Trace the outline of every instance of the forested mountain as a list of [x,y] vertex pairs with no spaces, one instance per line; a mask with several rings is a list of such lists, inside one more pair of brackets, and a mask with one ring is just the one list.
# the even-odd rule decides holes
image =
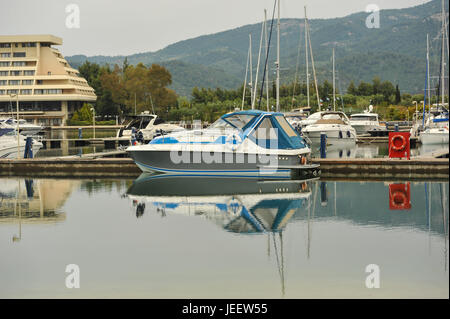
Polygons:
[[[317,73],[320,82],[326,79],[331,79],[331,48],[336,47],[336,64],[338,75],[338,84],[344,92],[350,82],[369,81],[378,76],[383,80],[388,80],[398,85],[403,92],[418,93],[423,91],[425,70],[426,34],[430,34],[431,46],[431,72],[434,76],[439,75],[440,43],[440,16],[441,0],[434,0],[412,8],[380,11],[380,28],[367,28],[365,23],[368,13],[356,13],[342,18],[310,20],[311,38]],[[158,51],[135,54],[127,57],[129,64],[136,64],[141,62],[147,65],[157,63],[167,67],[172,74],[173,82],[172,87],[181,95],[189,95],[194,87],[220,87],[229,89],[238,87],[243,84],[248,46],[248,34],[252,33],[253,58],[255,72],[258,52],[261,23],[177,42]],[[281,19],[281,80],[285,83],[292,81],[296,72],[297,59],[299,63],[298,72],[300,82],[304,81],[305,68],[303,19]],[[76,55],[66,58],[76,68],[86,60],[97,63],[122,64],[126,56],[91,56]],[[276,48],[276,24],[274,24],[270,58],[270,81],[272,81]],[[297,55],[300,41],[300,56]],[[446,9],[448,13],[448,1]]]

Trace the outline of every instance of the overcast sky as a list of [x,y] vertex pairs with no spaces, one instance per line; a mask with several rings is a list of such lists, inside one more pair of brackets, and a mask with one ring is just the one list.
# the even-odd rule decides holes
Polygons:
[[[12,0],[8,1],[0,0],[0,35],[31,34],[52,34],[63,38],[63,46],[59,48],[64,55],[82,54],[89,55],[113,55],[130,54],[149,51],[155,51],[175,42],[206,34],[214,33],[262,21],[263,11],[266,7],[270,17],[274,0],[113,0]],[[376,4],[381,9],[403,8],[425,3],[429,0],[281,0],[281,18],[303,18],[303,7],[307,5],[309,18],[329,18],[345,16],[352,13],[364,11],[368,4]],[[65,11],[68,4],[77,4],[80,10],[80,28],[66,28],[67,15]]]

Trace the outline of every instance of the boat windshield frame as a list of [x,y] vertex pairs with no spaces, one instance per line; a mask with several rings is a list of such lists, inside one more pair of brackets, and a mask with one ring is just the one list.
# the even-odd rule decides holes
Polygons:
[[[242,132],[244,131],[246,127],[250,122],[257,117],[256,115],[246,114],[232,114],[230,115],[225,117],[221,117],[208,127],[208,129],[215,130],[224,130],[231,129],[238,130]],[[229,119],[234,119],[232,120]]]

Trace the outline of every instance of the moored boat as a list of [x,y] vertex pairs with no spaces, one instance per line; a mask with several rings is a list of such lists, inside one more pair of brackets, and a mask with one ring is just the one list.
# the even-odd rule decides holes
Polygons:
[[252,110],[227,113],[206,129],[180,132],[175,132],[170,134],[157,137],[148,144],[128,147],[127,151],[143,172],[151,172],[200,175],[253,176],[265,178],[290,178],[292,168],[299,170],[311,170],[317,166],[309,164],[310,149],[300,135],[287,122],[282,113]]

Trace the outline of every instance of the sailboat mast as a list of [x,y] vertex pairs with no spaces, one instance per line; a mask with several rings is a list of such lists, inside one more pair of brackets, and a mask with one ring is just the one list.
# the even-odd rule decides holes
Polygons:
[[259,72],[260,63],[262,46],[263,40],[263,36],[265,25],[265,21],[263,21],[261,29],[260,42],[258,54],[257,66],[255,79],[253,92],[252,95],[252,109],[254,109],[256,100],[257,88]]
[[276,72],[277,76],[276,83],[276,100],[277,98],[276,105],[276,111],[279,112],[280,110],[280,1],[282,0],[278,0],[278,11],[277,32],[277,53]]
[[250,93],[251,105],[253,105],[253,93],[252,95],[253,90],[252,85],[253,87],[253,73],[252,54],[252,36],[250,32],[249,37],[249,54],[250,72],[250,84],[249,82],[250,89]]
[[305,35],[305,46],[306,66],[306,81],[307,101],[307,106],[308,108],[310,107],[310,103],[309,84],[309,66],[308,47],[307,27],[307,22],[306,6],[304,7],[305,17],[304,21]]
[[431,107],[431,91],[430,82],[429,69],[430,71],[429,64],[429,34],[427,34],[427,87],[428,91],[427,93],[428,99],[428,103],[430,109]]
[[249,64],[250,48],[249,48],[247,57],[246,68],[244,81],[243,92],[242,101],[241,110],[243,110],[244,109],[245,97],[247,82],[248,68]]
[[441,60],[442,58],[441,65],[441,89],[442,103],[442,107],[444,107],[445,97],[445,46],[445,33],[446,17],[445,13],[444,0],[442,0],[442,43]]
[[[269,49],[268,44],[268,40],[267,21],[267,11],[265,8],[264,12],[265,20],[265,39],[266,53],[265,51],[266,56],[267,58],[268,56],[268,51]],[[271,110],[270,109],[269,104],[270,103],[269,98],[269,73],[271,72],[266,72],[265,75],[267,77],[266,86],[266,97],[267,111]],[[265,70],[268,70],[268,59],[266,58],[266,61]],[[261,100],[262,98],[262,93],[261,95]],[[263,90],[263,88],[260,89]]]
[[333,110],[336,111],[336,98],[335,81],[335,50],[333,47]]

